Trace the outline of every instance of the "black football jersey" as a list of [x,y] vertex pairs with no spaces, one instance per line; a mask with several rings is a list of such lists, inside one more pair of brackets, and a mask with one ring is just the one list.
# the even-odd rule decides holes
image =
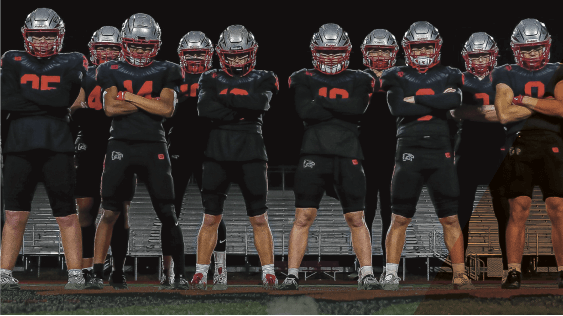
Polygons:
[[359,121],[366,110],[375,85],[375,79],[365,72],[353,70],[347,70],[335,75],[324,74],[314,69],[303,69],[292,74],[289,79],[289,87],[295,89],[295,100],[297,113],[304,122],[305,130],[300,153],[305,154],[330,155],[360,159],[364,159],[359,140]]
[[[554,76],[559,64],[549,63],[540,70],[534,71],[528,70],[515,64],[496,67],[491,75],[493,87],[501,83],[508,85],[513,91],[515,96],[522,95],[538,98],[554,97],[554,85],[549,85]],[[522,130],[540,130],[551,131],[557,133],[561,133],[561,119],[553,116],[549,116],[538,112],[533,112],[529,118],[516,122],[506,124],[507,136],[511,137],[516,133]]]
[[[431,68],[425,73],[420,73],[415,69],[409,66],[394,67],[385,71],[382,76],[382,87],[387,93],[388,104],[392,115],[396,116],[397,137],[444,136],[449,136],[450,133],[447,120],[448,111],[461,106],[461,98],[462,74],[460,70],[440,64]],[[415,103],[404,102],[403,98],[413,96]],[[449,93],[442,93],[449,88],[454,88],[457,92]]]
[[[458,134],[459,140],[457,144],[456,153],[461,154],[466,150],[476,150],[482,148],[496,148],[497,150],[505,144],[505,129],[503,125],[498,122],[477,122],[468,120],[464,120],[459,126]],[[489,77],[481,79],[474,75],[468,72],[464,72],[463,75],[462,97],[464,105],[479,107],[485,105],[494,105],[495,97],[495,90]]]
[[88,63],[83,54],[77,53],[61,53],[48,58],[36,58],[23,51],[8,51],[2,57],[2,85],[1,100],[2,112],[10,112],[10,125],[5,148],[5,152],[20,152],[35,149],[47,149],[58,152],[74,152],[74,147],[69,125],[68,109],[78,96],[82,79],[86,72]]
[[227,75],[223,70],[210,70],[201,75],[199,82],[199,92],[197,108],[200,117],[210,120],[211,128],[205,153],[206,157],[219,161],[231,161],[268,160],[262,136],[262,116],[269,108],[272,95],[279,91],[279,83],[276,75],[272,71],[254,70],[243,77]]
[[[124,61],[109,61],[99,66],[97,70],[97,81],[103,91],[115,85],[118,91],[127,91],[148,98],[152,98],[159,97],[161,92],[165,88],[176,90],[177,86],[181,85],[182,77],[182,72],[179,65],[165,61],[154,61],[149,65],[145,67],[136,67]],[[164,118],[139,109],[139,111],[128,115],[122,115],[113,117],[110,132],[110,139],[153,142],[166,142],[165,133],[162,123]]]
[[82,87],[84,90],[88,108],[80,108],[75,111],[73,117],[74,121],[78,124],[78,136],[82,142],[87,144],[96,143],[104,144],[108,141],[110,134],[111,118],[105,115],[103,107],[102,89],[96,80],[96,66],[91,66],[82,80]]
[[189,154],[196,155],[202,154],[207,144],[207,138],[209,131],[209,122],[198,116],[197,105],[199,90],[199,80],[202,74],[193,74],[185,73],[185,76],[180,86],[177,87],[178,101],[173,117],[166,120],[164,124],[165,129],[168,134],[169,151],[170,155],[179,154],[183,152],[188,152]]
[[362,145],[363,153],[367,160],[370,154],[375,157],[379,157],[388,153],[393,157],[395,156],[396,139],[395,135],[396,129],[395,117],[391,115],[387,102],[386,93],[381,87],[381,81],[373,71],[369,68],[363,71],[374,77],[375,81],[374,93],[371,97],[370,104],[361,119],[360,124],[360,141]]

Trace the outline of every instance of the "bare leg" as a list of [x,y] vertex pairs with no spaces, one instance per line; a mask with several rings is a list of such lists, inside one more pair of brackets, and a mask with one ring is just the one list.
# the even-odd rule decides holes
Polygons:
[[525,224],[529,214],[531,203],[531,199],[526,196],[521,196],[514,199],[509,199],[510,209],[510,217],[507,226],[506,240],[508,264],[521,264],[524,247],[525,231]]
[[288,268],[299,268],[307,247],[309,230],[315,219],[317,214],[317,209],[313,208],[297,208],[296,211],[294,224],[290,234],[288,254]]
[[204,214],[203,222],[198,235],[197,244],[197,264],[208,265],[210,264],[212,254],[217,242],[217,230],[222,218],[222,215],[214,215]]
[[56,219],[59,226],[61,237],[63,247],[67,264],[67,269],[82,269],[82,239],[81,230],[77,214],[72,214],[64,217],[57,217]]
[[563,266],[563,198],[551,197],[546,199],[547,212],[550,218],[552,225],[552,242],[555,255],[558,266]]
[[250,222],[253,228],[254,236],[255,246],[259,255],[262,266],[272,264],[274,263],[273,250],[273,239],[269,225],[268,220],[267,213],[257,216],[249,217]]
[[464,249],[464,245],[463,236],[458,219],[458,215],[454,215],[444,218],[440,218],[440,222],[443,227],[444,237],[444,241],[449,251],[452,263],[454,264],[465,263]]
[[406,230],[411,219],[396,214],[392,214],[391,225],[388,231],[386,241],[386,263],[390,263],[399,264],[406,237]]
[[1,269],[13,270],[20,250],[22,246],[24,232],[26,224],[30,215],[30,212],[24,211],[15,211],[5,210],[6,220],[2,234],[0,265]]
[[353,248],[356,255],[360,263],[360,267],[368,266],[372,266],[372,250],[371,239],[369,231],[365,222],[364,213],[363,211],[358,211],[344,214],[345,219],[351,231],[352,243]]

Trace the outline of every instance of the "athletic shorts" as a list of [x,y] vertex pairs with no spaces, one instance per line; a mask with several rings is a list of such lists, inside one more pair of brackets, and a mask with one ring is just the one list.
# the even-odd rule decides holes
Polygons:
[[450,137],[423,136],[425,137],[403,137],[398,139],[395,160],[395,168],[392,180],[391,195],[393,213],[408,218],[412,218],[416,211],[416,206],[420,196],[423,185],[426,185],[436,212],[439,218],[457,215],[459,188],[458,180],[454,162],[454,156],[451,146]]
[[334,156],[310,155],[305,155],[300,158],[295,177],[294,191],[296,208],[313,208],[318,209],[326,187],[333,186],[339,198],[344,214],[352,212],[363,211],[365,207],[366,184],[364,172],[361,161],[357,159]]

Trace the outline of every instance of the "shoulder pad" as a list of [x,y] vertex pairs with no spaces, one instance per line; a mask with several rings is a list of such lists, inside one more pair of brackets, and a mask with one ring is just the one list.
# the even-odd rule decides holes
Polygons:
[[291,74],[288,80],[288,85],[291,89],[293,83],[301,82],[302,79],[299,79],[308,74],[312,75],[313,73],[309,70],[304,68]]
[[217,76],[218,70],[216,69],[212,69],[210,70],[209,70],[201,74],[201,78],[210,76],[215,77]]

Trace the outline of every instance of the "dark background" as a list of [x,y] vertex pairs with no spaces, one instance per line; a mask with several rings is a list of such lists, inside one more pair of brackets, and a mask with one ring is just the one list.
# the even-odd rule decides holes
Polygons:
[[[1,52],[23,49],[23,41],[20,30],[28,14],[38,7],[49,7],[60,15],[66,26],[63,52],[79,51],[89,57],[87,45],[93,32],[106,24],[121,29],[122,23],[133,13],[148,13],[160,24],[162,32],[162,44],[158,59],[178,62],[177,49],[180,38],[189,31],[196,30],[202,31],[216,44],[220,34],[228,25],[241,24],[254,34],[259,45],[256,68],[275,71],[280,81],[280,93],[272,99],[271,108],[265,117],[264,136],[271,165],[293,165],[297,163],[303,127],[294,109],[293,93],[288,89],[287,80],[291,73],[303,68],[312,68],[309,43],[312,36],[323,23],[338,23],[349,35],[353,45],[349,69],[364,69],[360,47],[365,36],[375,28],[385,28],[394,34],[400,44],[403,35],[412,23],[422,20],[428,21],[438,28],[444,40],[442,51],[442,64],[459,68],[464,72],[464,64],[460,52],[464,43],[473,32],[485,31],[496,39],[500,52],[498,64],[513,63],[513,56],[510,47],[510,35],[519,21],[525,18],[535,18],[545,23],[552,37],[551,62],[560,62],[563,57],[563,21],[554,8],[546,7],[540,2],[530,2],[528,7],[515,7],[509,6],[494,8],[487,2],[454,2],[444,5],[433,2],[424,2],[415,7],[400,1],[383,2],[365,1],[356,4],[349,1],[331,5],[323,2],[314,2],[315,7],[304,1],[295,4],[285,1],[263,1],[260,6],[253,6],[252,2],[240,1],[221,2],[213,1],[159,1],[155,2],[79,1],[16,1],[9,4],[3,3],[1,13]],[[387,137],[391,135],[374,135],[374,142]],[[213,67],[220,68],[218,61],[215,55]],[[401,47],[399,55],[401,65],[404,53]],[[372,104],[369,106],[388,106],[385,104]]]

